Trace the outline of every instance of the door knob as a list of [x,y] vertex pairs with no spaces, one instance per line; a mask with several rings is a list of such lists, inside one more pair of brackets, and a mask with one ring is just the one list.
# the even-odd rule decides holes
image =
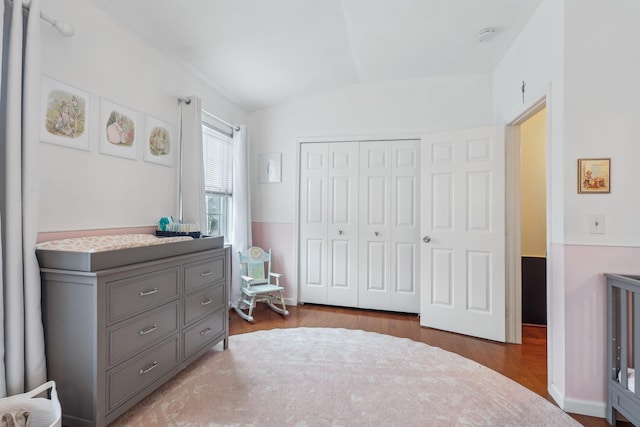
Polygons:
[[431,239],[427,234],[426,236],[424,236],[422,240],[423,240],[424,243],[428,243],[432,240]]
[[378,236],[379,234],[380,233],[376,231],[375,234],[375,236]]
[[339,230],[339,235],[342,235],[343,234],[343,230]]

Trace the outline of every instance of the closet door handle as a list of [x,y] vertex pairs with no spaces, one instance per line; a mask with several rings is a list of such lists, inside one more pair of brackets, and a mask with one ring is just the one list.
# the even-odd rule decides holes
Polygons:
[[338,232],[340,236],[341,235],[343,234],[343,230],[339,230]]
[[429,243],[431,240],[430,236],[426,235],[425,235],[422,240],[423,240],[424,243]]
[[375,236],[379,236],[379,232],[377,230],[375,233]]

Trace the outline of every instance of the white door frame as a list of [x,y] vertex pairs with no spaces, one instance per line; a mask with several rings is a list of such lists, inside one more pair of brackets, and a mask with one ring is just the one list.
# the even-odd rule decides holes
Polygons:
[[[521,124],[546,107],[548,103],[549,93],[547,92],[530,105],[506,127],[505,144],[505,164],[506,204],[505,209],[506,231],[505,272],[506,284],[505,288],[506,296],[506,341],[510,343],[522,344],[522,284],[521,267],[522,259],[521,255],[520,192],[520,175],[521,171],[520,156],[521,149],[520,130]],[[547,201],[546,212],[547,224],[550,224],[550,167],[546,168],[546,197]],[[550,269],[547,264],[547,311],[548,325],[550,321],[550,306],[549,291],[551,283]],[[549,113],[547,113],[546,134],[546,146],[550,146],[550,138]],[[547,254],[549,254],[550,228],[548,225],[546,238]],[[547,166],[551,165],[549,159],[550,151],[547,147]]]

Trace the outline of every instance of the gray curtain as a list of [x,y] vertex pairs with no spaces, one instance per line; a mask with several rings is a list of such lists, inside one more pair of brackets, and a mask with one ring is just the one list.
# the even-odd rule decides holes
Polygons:
[[[17,394],[34,388],[46,381],[46,368],[41,303],[41,289],[39,269],[35,253],[35,244],[37,239],[39,178],[37,157],[39,140],[38,118],[40,107],[40,13],[39,0],[14,0],[2,3],[2,60],[0,96],[0,266],[0,373],[0,397]],[[25,15],[22,4],[31,6]]]

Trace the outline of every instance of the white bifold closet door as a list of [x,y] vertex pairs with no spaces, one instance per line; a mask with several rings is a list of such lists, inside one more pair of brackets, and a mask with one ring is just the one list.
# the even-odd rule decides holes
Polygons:
[[359,307],[363,308],[410,312],[419,312],[420,305],[419,292],[419,169],[419,141],[368,141],[360,143],[360,188],[359,199],[360,203],[359,228]]
[[304,302],[356,307],[358,303],[357,253],[358,239],[358,142],[346,142],[344,143],[319,143],[301,144],[300,251],[301,300]]
[[375,141],[302,144],[300,162],[300,300],[304,302],[418,313],[420,307],[419,288],[419,158],[419,140],[405,141]]

